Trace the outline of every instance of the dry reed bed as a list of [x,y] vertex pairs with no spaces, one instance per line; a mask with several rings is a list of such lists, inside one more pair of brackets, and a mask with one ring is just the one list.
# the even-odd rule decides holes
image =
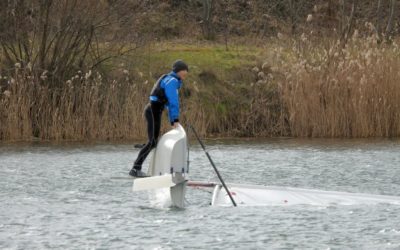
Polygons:
[[[182,120],[184,124],[193,123],[202,135],[243,136],[288,136],[313,137],[391,137],[400,136],[400,49],[396,43],[389,45],[377,43],[375,37],[363,38],[354,37],[343,49],[339,42],[329,41],[322,43],[314,43],[303,37],[301,41],[282,43],[266,59],[267,69],[265,73],[256,72],[254,79],[240,84],[234,84],[222,79],[217,84],[200,86],[201,83],[186,82],[185,87],[191,94],[182,94]],[[46,140],[111,140],[144,138],[146,134],[142,115],[152,84],[144,79],[123,77],[118,80],[104,80],[99,73],[79,73],[61,85],[50,86],[42,76],[32,77],[27,71],[17,68],[6,89],[0,99],[0,140],[30,140],[34,137]],[[168,125],[165,118],[163,130],[167,129]]]
[[396,42],[390,45],[378,44],[375,37],[359,38],[355,35],[344,48],[339,42],[316,46],[303,37],[302,46],[294,47],[295,56],[281,65],[286,77],[281,83],[281,92],[289,117],[290,131],[293,136],[312,137],[396,137],[400,135],[400,50]]
[[[44,140],[105,140],[136,139],[146,137],[143,109],[147,102],[152,83],[143,79],[132,80],[123,78],[117,81],[106,82],[98,73],[88,74],[81,73],[59,86],[52,86],[31,76],[22,70],[17,70],[8,87],[0,100],[0,140],[23,140],[27,141],[37,138]],[[201,135],[238,136],[252,136],[257,135],[266,136],[280,133],[281,129],[276,126],[277,114],[281,114],[270,108],[264,110],[265,106],[280,108],[281,103],[278,98],[278,94],[271,95],[271,86],[257,84],[253,85],[247,84],[243,86],[221,85],[204,90],[205,86],[187,82],[181,92],[182,125],[193,124]],[[165,111],[162,130],[166,131],[169,127]],[[190,95],[184,96],[185,89],[190,91]],[[270,96],[265,96],[266,92],[270,92]],[[245,96],[237,97],[245,92]]]
[[22,72],[17,72],[15,78],[11,81],[7,95],[1,99],[1,110],[0,137],[4,140],[30,140],[34,136],[44,139],[58,140],[109,139],[123,139],[136,137],[142,133],[143,123],[140,115],[142,111],[146,96],[142,86],[125,82],[118,83],[114,81],[105,85],[99,74],[94,77],[85,77],[79,74],[69,80],[62,86],[56,87],[41,83]]

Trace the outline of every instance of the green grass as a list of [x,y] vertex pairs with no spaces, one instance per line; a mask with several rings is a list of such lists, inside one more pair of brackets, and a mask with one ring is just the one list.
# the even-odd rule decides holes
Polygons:
[[142,72],[150,71],[152,73],[159,71],[169,70],[174,60],[181,59],[185,61],[189,64],[191,75],[197,75],[205,70],[210,71],[210,70],[222,78],[234,68],[245,66],[255,65],[259,54],[261,53],[262,49],[256,47],[236,46],[229,47],[227,51],[224,45],[220,45],[179,44],[169,43],[159,43],[141,51],[134,56],[139,60],[135,67]]
[[[132,75],[137,74],[143,75],[142,81],[148,81],[146,87],[150,90],[156,78],[162,74],[169,72],[174,61],[178,59],[181,59],[188,63],[190,70],[188,78],[184,82],[182,91],[182,101],[185,102],[186,107],[200,107],[211,114],[208,118],[208,122],[214,125],[211,127],[219,127],[219,119],[228,121],[236,118],[241,109],[246,109],[250,104],[252,99],[248,97],[248,93],[252,91],[252,83],[256,82],[256,74],[251,70],[254,66],[259,65],[264,57],[265,49],[261,47],[239,45],[229,46],[228,51],[223,44],[208,44],[169,42],[156,43],[146,47],[135,53],[124,66]],[[184,96],[185,91],[190,92],[190,95]]]

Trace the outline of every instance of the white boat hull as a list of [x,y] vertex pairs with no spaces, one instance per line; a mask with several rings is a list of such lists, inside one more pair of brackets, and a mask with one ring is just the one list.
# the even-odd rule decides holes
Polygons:
[[[164,196],[165,193],[168,197],[163,197],[163,199],[171,201],[171,206],[182,208],[185,206],[185,196],[188,177],[188,153],[186,132],[180,124],[177,128],[171,130],[162,136],[157,144],[157,148],[151,153],[150,164],[148,170],[148,174],[150,177],[135,179],[133,183],[133,191],[154,190],[158,193],[157,189]],[[164,192],[166,187],[170,190],[168,192]]]

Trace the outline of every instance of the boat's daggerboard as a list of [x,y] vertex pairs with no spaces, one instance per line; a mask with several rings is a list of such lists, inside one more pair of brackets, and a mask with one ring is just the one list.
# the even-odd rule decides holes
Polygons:
[[175,186],[175,183],[173,182],[172,175],[168,174],[166,175],[157,176],[142,178],[138,178],[134,179],[133,186],[133,191],[150,190],[152,189],[167,188]]

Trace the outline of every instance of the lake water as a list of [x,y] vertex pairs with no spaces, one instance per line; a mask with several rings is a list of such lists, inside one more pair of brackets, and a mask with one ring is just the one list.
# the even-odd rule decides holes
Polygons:
[[[116,145],[102,144],[89,145],[3,144],[0,149],[0,249],[224,249],[387,249],[400,249],[400,206],[384,204],[374,205],[331,206],[325,207],[311,206],[219,207],[210,207],[211,190],[188,189],[186,209],[169,208],[149,201],[147,192],[131,193],[131,181],[110,179],[110,177],[126,175],[138,150],[127,144]],[[273,139],[264,141],[244,140],[218,141],[207,141],[209,152],[227,182],[298,187],[326,190],[392,195],[400,196],[400,141],[380,140],[322,140]],[[206,157],[198,145],[192,145],[190,156],[190,175],[193,180],[216,180]]]

